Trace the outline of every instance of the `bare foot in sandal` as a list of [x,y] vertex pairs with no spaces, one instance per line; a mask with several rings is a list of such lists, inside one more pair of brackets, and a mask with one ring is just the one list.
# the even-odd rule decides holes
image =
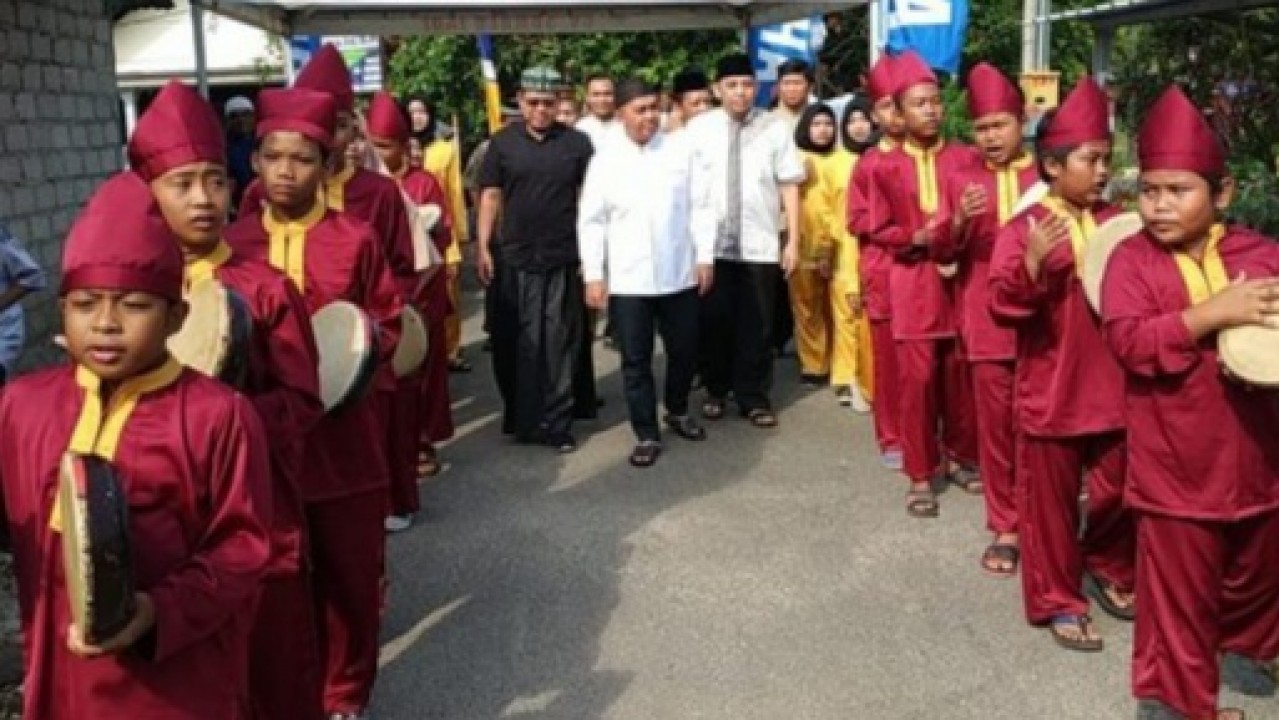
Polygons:
[[985,551],[982,556],[981,561],[982,568],[990,575],[1000,578],[1010,578],[1016,575],[1020,557],[1018,536],[1014,533],[999,533]]
[[924,519],[938,518],[940,509],[930,483],[926,482],[913,482],[906,496],[906,512],[912,517]]
[[1101,636],[1097,634],[1090,618],[1086,615],[1066,615],[1053,618],[1049,626],[1049,631],[1052,635],[1055,642],[1061,647],[1078,652],[1100,652],[1104,647],[1104,642]]
[[1116,585],[1095,576],[1089,576],[1087,585],[1089,593],[1101,608],[1109,615],[1121,621],[1131,622],[1135,619],[1136,611],[1135,591],[1123,589]]

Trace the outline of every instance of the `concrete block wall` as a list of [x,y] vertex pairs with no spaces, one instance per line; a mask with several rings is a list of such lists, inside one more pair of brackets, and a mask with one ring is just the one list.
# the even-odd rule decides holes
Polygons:
[[122,165],[120,104],[114,69],[112,25],[102,0],[0,0],[0,218],[49,273],[51,290],[27,301],[28,343],[19,370],[50,362],[58,355],[50,340],[56,328],[56,289],[62,241],[80,207],[98,184]]

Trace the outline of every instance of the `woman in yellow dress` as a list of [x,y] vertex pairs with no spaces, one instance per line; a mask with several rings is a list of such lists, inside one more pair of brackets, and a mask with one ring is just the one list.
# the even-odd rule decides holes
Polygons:
[[837,119],[829,106],[818,103],[808,107],[802,114],[796,126],[795,141],[801,152],[806,168],[806,179],[801,186],[801,218],[798,266],[789,279],[789,292],[794,323],[795,342],[803,383],[812,386],[824,385],[829,379],[831,371],[833,330],[831,308],[829,299],[833,252],[831,231],[835,209],[831,205],[832,195],[827,191],[823,166],[830,161],[837,148]]
[[835,337],[832,344],[832,382],[842,405],[849,406],[858,413],[869,413],[873,392],[873,360],[869,319],[864,311],[860,287],[858,239],[848,231],[847,196],[852,173],[861,154],[878,142],[869,102],[858,96],[845,106],[841,120],[841,144],[821,166],[824,176],[823,183],[834,209],[831,213],[832,275],[830,300]]
[[445,335],[449,358],[449,369],[454,372],[469,372],[471,367],[461,354],[460,286],[461,244],[467,242],[469,225],[457,138],[460,128],[454,128],[452,138],[439,137],[436,108],[429,99],[420,95],[410,97],[405,105],[410,118],[413,137],[421,144],[424,169],[435,177],[440,184],[448,201],[453,236],[444,258],[448,275],[448,294],[452,310],[446,321]]

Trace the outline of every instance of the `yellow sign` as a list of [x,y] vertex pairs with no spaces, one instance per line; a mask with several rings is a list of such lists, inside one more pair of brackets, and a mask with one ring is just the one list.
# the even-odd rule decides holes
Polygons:
[[1028,110],[1040,113],[1057,107],[1060,100],[1059,91],[1060,73],[1053,71],[1034,71],[1021,73],[1020,84],[1025,96]]

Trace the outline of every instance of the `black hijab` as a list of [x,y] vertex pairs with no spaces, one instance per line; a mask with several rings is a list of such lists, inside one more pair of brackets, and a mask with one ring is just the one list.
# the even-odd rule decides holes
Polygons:
[[[840,124],[840,136],[846,149],[859,155],[878,144],[881,134],[874,120],[873,110],[868,98],[863,95],[857,94],[845,106]],[[846,132],[846,127],[853,112],[861,112],[872,126],[872,132],[868,139],[862,142],[854,141]]]
[[836,135],[832,137],[831,141],[823,146],[818,146],[811,139],[810,134],[811,126],[818,115],[826,115],[834,125],[837,121],[834,111],[827,105],[819,102],[808,106],[802,114],[796,127],[794,140],[797,146],[805,151],[822,155],[826,155],[835,150],[838,136],[838,127],[836,127]]

